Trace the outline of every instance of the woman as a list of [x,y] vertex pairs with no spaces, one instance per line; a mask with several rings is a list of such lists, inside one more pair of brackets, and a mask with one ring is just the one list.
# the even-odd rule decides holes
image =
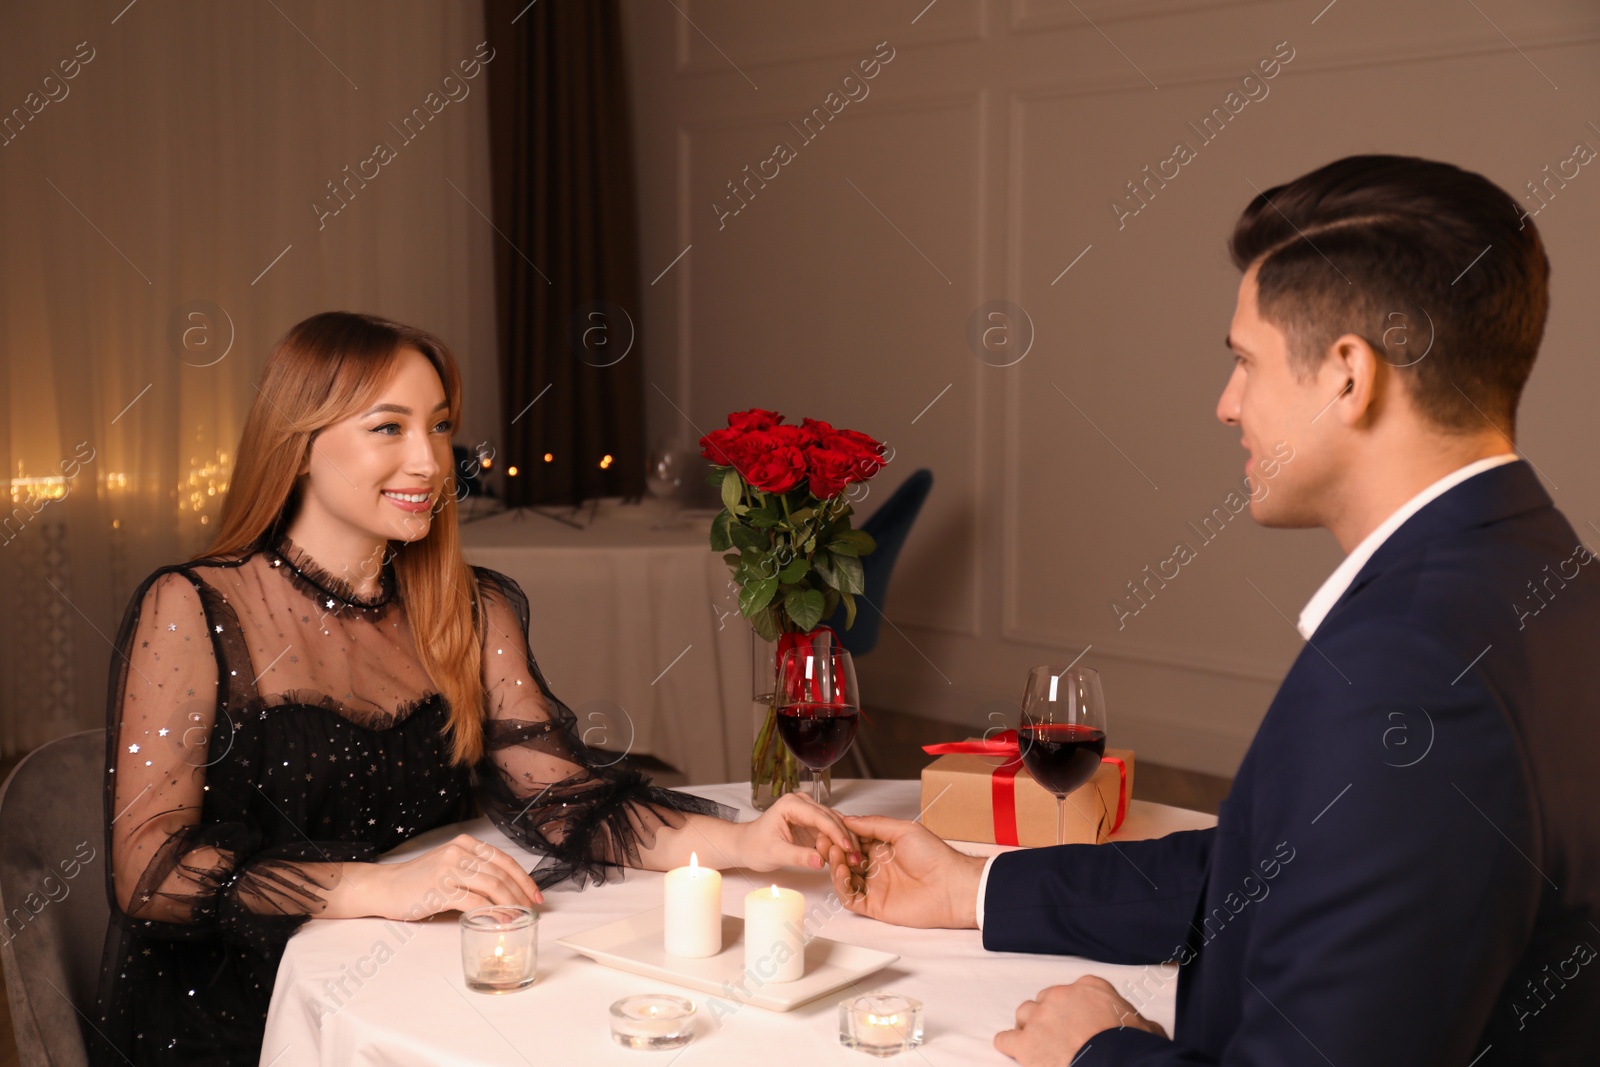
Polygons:
[[[830,810],[790,795],[750,824],[705,799],[654,787],[636,771],[610,766],[576,737],[573,713],[552,694],[528,647],[528,602],[510,578],[463,562],[458,541],[450,438],[460,410],[459,376],[451,353],[432,335],[377,318],[335,311],[306,319],[274,346],[247,421],[215,542],[205,556],[153,572],[135,592],[118,634],[109,712],[106,806],[112,915],[94,1027],[98,1063],[256,1063],[278,962],[287,937],[310,916],[413,918],[489,904],[537,905],[543,888],[570,877],[582,885],[624,865],[663,870],[686,863],[692,850],[719,867],[820,866],[828,846],[853,850],[856,842]],[[462,836],[406,862],[377,865],[376,857],[422,831],[472,816],[474,799],[506,834],[544,857],[529,876],[511,856]]]

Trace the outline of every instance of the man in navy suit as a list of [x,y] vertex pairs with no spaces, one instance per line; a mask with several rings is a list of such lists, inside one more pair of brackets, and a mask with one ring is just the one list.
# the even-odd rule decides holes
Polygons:
[[[985,861],[959,855],[918,824],[873,817],[846,820],[870,844],[864,869],[831,854],[835,884],[853,911],[908,926],[980,927],[986,949],[1067,954],[1147,969],[1120,992],[1098,977],[1048,989],[1021,1006],[995,1047],[1026,1065],[1109,1064],[1555,1065],[1600,1063],[1600,682],[1600,566],[1512,446],[1515,409],[1542,336],[1547,307],[1547,257],[1531,220],[1492,182],[1449,165],[1399,156],[1347,157],[1255,198],[1237,223],[1230,249],[1243,276],[1227,342],[1238,361],[1217,406],[1218,419],[1239,431],[1254,464],[1285,442],[1295,450],[1251,513],[1264,526],[1328,528],[1349,555],[1300,613],[1303,647],[1261,723],[1213,828],[1153,840],[1018,850]],[[1158,987],[1177,981],[1177,1022],[1171,1038],[1137,1012]]]

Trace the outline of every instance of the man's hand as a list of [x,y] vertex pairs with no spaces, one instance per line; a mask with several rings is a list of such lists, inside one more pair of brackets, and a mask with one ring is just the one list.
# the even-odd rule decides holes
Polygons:
[[1096,976],[1086,976],[1069,985],[1052,986],[1042,991],[1035,1000],[1025,1001],[1016,1011],[1016,1029],[999,1032],[994,1039],[995,1048],[1026,1067],[1067,1067],[1093,1038],[1102,1031],[1130,1026],[1167,1037],[1163,1028],[1139,1015],[1133,1005],[1118,995],[1110,983]]
[[858,914],[903,926],[926,928],[976,928],[976,895],[985,860],[957,852],[921,824],[878,816],[844,816],[844,825],[860,840],[863,859],[859,867],[852,867],[841,849],[829,848],[828,863],[835,888],[844,905]]

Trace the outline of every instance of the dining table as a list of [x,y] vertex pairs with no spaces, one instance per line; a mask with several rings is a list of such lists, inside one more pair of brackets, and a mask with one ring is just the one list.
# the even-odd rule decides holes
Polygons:
[[747,773],[757,715],[766,709],[752,701],[752,627],[741,615],[728,566],[708,542],[713,509],[668,509],[654,499],[598,498],[572,508],[534,507],[466,512],[460,527],[461,545],[466,562],[498,571],[515,581],[529,601],[528,644],[554,695],[573,711],[584,743],[613,753],[651,756],[683,774],[688,783],[720,783]]
[[[464,982],[459,912],[408,922],[374,918],[307,921],[288,941],[273,989],[261,1060],[263,1067],[299,1064],[473,1067],[484,1065],[594,1064],[639,1067],[651,1064],[865,1065],[865,1054],[846,1047],[839,1040],[839,1003],[873,991],[915,998],[924,1006],[924,1042],[900,1057],[919,1066],[1010,1063],[992,1044],[995,1033],[1013,1027],[1016,1008],[1046,988],[1092,974],[1106,979],[1171,1034],[1175,1010],[1176,966],[1121,966],[1074,957],[986,951],[979,930],[913,929],[865,918],[845,908],[823,872],[794,867],[761,873],[738,868],[709,848],[702,862],[722,869],[722,911],[739,916],[746,893],[774,884],[801,892],[815,936],[896,955],[894,962],[789,1011],[776,1011],[607,966],[558,941],[662,906],[664,874],[630,867],[598,886],[551,886],[538,909],[536,981],[523,990],[495,995],[472,991]],[[667,992],[695,1003],[694,1038],[674,1051],[636,1051],[612,1041],[609,1006],[625,996]],[[919,819],[919,784],[912,780],[848,779],[835,781],[832,804],[840,812]],[[1115,834],[1094,848],[1215,826],[1213,815],[1134,799]],[[430,830],[388,854],[379,862],[404,860],[463,832],[502,849],[529,868],[539,859],[504,836],[485,818]],[[745,821],[756,817],[747,782],[690,786],[684,790],[728,805]],[[1007,846],[951,842],[969,855],[993,855]]]

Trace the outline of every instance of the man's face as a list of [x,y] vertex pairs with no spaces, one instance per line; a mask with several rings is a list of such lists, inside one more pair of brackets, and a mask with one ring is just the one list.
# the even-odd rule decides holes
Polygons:
[[1304,527],[1324,524],[1324,518],[1337,504],[1334,490],[1339,442],[1344,428],[1329,404],[1343,392],[1347,380],[1332,360],[1324,359],[1315,374],[1302,378],[1290,367],[1287,337],[1278,327],[1260,317],[1257,306],[1256,269],[1254,265],[1243,276],[1227,341],[1237,361],[1215,409],[1220,422],[1240,430],[1243,446],[1250,454],[1242,472],[1251,480],[1251,516],[1264,526]]

